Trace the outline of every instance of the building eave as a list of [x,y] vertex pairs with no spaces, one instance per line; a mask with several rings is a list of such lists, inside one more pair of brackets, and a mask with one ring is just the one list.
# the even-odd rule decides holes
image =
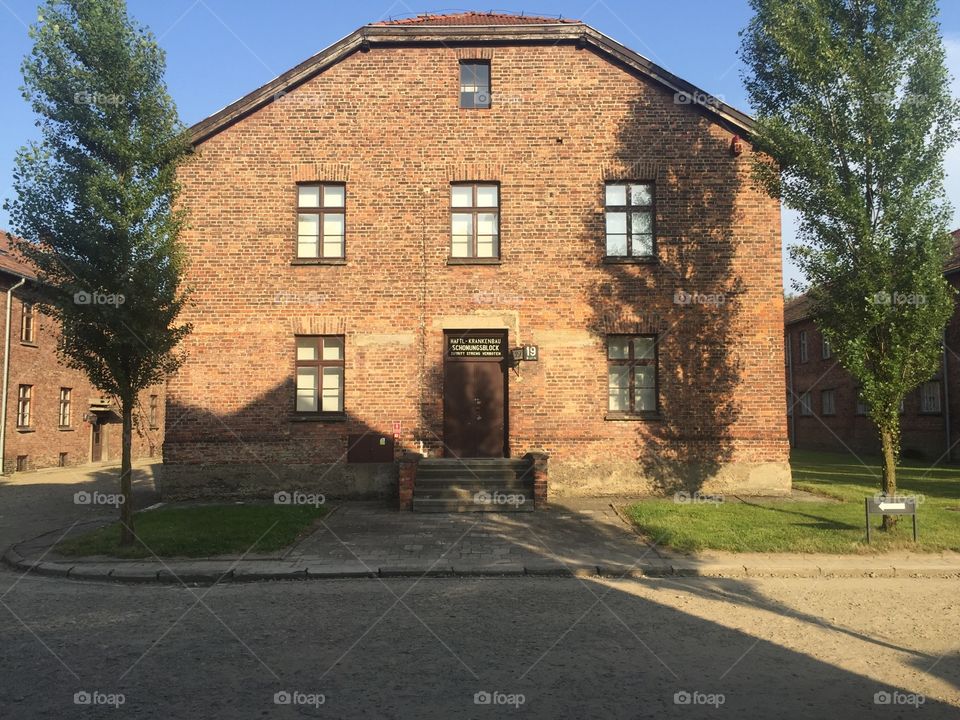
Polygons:
[[750,139],[756,124],[751,116],[730,106],[584,23],[564,23],[529,25],[471,25],[455,26],[399,25],[393,26],[367,25],[357,30],[190,128],[191,143],[196,146],[265,106],[356,52],[377,46],[492,43],[578,43],[584,48],[588,47],[624,67],[650,79],[672,92],[685,94],[708,115]]

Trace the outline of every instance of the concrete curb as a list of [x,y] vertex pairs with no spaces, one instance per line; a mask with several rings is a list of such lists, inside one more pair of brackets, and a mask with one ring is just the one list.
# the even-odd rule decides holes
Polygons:
[[786,563],[740,565],[716,562],[688,562],[670,561],[629,566],[621,564],[585,564],[569,565],[547,559],[526,563],[507,563],[476,565],[468,563],[425,563],[368,567],[359,562],[353,563],[328,564],[303,558],[293,561],[174,561],[167,563],[135,561],[98,562],[58,562],[26,559],[12,546],[3,555],[3,562],[14,570],[44,576],[70,579],[139,584],[150,583],[170,585],[205,585],[273,580],[301,580],[383,578],[565,577],[623,579],[699,577],[730,578],[778,577],[783,578],[960,578],[960,566],[944,564],[923,564],[892,566],[868,566],[856,563],[827,565]]

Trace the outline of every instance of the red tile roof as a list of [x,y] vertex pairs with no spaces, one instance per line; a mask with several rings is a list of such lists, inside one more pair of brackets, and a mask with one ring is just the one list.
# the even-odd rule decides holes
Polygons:
[[577,23],[581,21],[560,18],[531,15],[491,12],[484,12],[471,11],[462,13],[440,14],[423,13],[412,17],[371,23],[377,26],[404,25],[428,25],[451,26],[480,25],[512,25],[535,24]]
[[6,231],[0,230],[0,271],[4,271],[32,279],[36,279],[36,272],[12,247],[10,239],[11,237]]

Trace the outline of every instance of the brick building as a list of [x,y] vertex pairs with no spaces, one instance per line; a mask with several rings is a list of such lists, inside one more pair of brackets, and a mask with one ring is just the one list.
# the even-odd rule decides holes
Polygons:
[[[57,355],[58,329],[55,319],[41,313],[34,304],[42,290],[31,267],[12,251],[7,233],[0,231],[0,300],[4,321],[4,340],[0,348],[4,370],[0,382],[0,397],[3,403],[0,427],[0,453],[3,474],[51,467],[84,465],[90,463],[119,463],[121,449],[121,417],[115,403],[93,387],[82,372],[65,367]],[[144,392],[141,397],[141,410],[135,415],[134,458],[159,456],[163,438],[164,391],[161,386]]]
[[406,450],[432,458],[522,458],[532,450],[548,453],[551,494],[607,494],[690,488],[778,494],[791,487],[783,396],[782,291],[779,205],[750,184],[751,119],[581,22],[489,13],[460,13],[367,25],[191,128],[196,152],[182,171],[183,197],[191,219],[185,238],[194,295],[187,363],[169,383],[163,487],[168,496],[266,493],[280,487],[314,488],[333,495],[396,494],[399,459]]
[[[786,303],[784,310],[786,396],[790,445],[796,448],[874,454],[880,454],[880,442],[876,427],[867,415],[867,407],[860,400],[858,386],[854,378],[840,366],[809,314],[809,302],[804,295]],[[960,313],[956,309],[945,330],[943,356],[940,368],[932,378],[906,397],[901,412],[902,434],[902,454],[907,458],[955,459],[960,455],[955,447],[960,441],[960,430],[953,419],[960,413]],[[960,289],[960,229],[953,233],[955,240],[954,251],[944,270],[946,278],[954,288]]]

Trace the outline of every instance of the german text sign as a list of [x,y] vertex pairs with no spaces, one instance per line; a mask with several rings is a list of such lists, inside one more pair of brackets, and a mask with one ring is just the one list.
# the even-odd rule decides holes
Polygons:
[[448,344],[447,348],[448,358],[503,358],[504,337],[495,335],[477,335],[451,336],[446,337]]

